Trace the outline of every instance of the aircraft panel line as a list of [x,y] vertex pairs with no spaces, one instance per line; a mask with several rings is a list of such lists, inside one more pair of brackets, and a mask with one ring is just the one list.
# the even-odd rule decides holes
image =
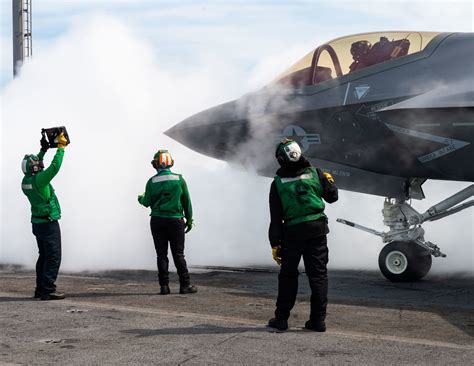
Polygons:
[[343,105],[347,105],[346,104],[347,99],[350,86],[351,82],[350,81],[347,85],[346,91],[343,103]]
[[460,126],[474,126],[474,122],[461,122],[459,123],[453,123],[453,126],[457,127]]

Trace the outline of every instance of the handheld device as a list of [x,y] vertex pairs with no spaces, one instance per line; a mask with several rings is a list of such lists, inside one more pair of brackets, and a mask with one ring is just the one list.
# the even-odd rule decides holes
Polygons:
[[41,134],[46,137],[47,140],[49,144],[50,148],[56,148],[58,144],[57,138],[62,132],[68,141],[66,145],[69,145],[70,141],[70,138],[68,134],[67,130],[65,126],[59,126],[61,127],[44,128],[41,130]]

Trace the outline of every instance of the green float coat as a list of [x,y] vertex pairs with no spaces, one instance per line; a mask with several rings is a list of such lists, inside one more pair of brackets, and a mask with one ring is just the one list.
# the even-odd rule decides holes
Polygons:
[[288,225],[292,225],[304,222],[316,220],[325,216],[324,211],[325,205],[321,198],[323,191],[316,169],[312,168],[306,168],[302,174],[296,177],[288,178],[283,178],[279,176],[275,176],[275,181],[278,193],[282,202],[284,223]]
[[192,220],[192,206],[187,186],[183,177],[179,174],[172,173],[169,169],[162,169],[154,176],[147,181],[145,194],[139,200],[140,204],[146,207],[151,207],[151,216],[170,218],[181,218],[186,217],[186,220]]
[[[31,223],[44,223],[61,219],[61,210],[60,205],[54,190],[50,182],[58,172],[61,166],[63,160],[64,152],[64,148],[58,148],[50,166],[46,169],[34,175],[27,173],[22,181],[22,191],[27,197],[31,205]],[[43,160],[45,152],[41,151],[38,155],[39,160]]]

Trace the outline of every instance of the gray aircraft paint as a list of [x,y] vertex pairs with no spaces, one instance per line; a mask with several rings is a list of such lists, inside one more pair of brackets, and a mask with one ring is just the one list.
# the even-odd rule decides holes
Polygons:
[[[474,131],[470,126],[474,121],[474,52],[474,33],[441,33],[428,44],[423,51],[371,66],[316,85],[301,86],[293,88],[270,85],[254,93],[250,93],[235,101],[211,108],[188,118],[164,133],[197,151],[218,159],[239,162],[239,146],[256,139],[260,150],[256,156],[274,156],[274,137],[267,143],[264,136],[295,136],[298,141],[306,138],[305,155],[315,164],[339,172],[349,172],[338,179],[338,186],[343,189],[391,197],[403,197],[406,193],[406,185],[410,178],[474,181],[473,151]],[[259,175],[274,176],[274,165],[257,168]],[[290,131],[282,133],[291,124],[301,128],[304,132]],[[403,131],[414,131],[423,127],[423,132],[416,133]]]

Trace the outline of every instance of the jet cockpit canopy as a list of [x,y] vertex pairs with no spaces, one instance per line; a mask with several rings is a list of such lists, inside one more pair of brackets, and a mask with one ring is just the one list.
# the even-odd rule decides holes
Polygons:
[[422,51],[434,37],[440,33],[434,32],[400,32],[378,32],[348,36],[336,39],[324,44],[313,50],[276,79],[274,83],[295,87],[314,85],[346,75],[368,67]]

